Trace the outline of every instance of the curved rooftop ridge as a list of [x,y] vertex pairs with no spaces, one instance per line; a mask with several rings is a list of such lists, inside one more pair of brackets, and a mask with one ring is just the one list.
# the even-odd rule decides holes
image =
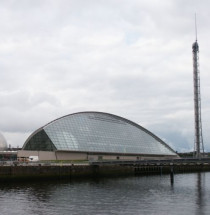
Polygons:
[[30,140],[30,138],[43,129],[51,125],[52,124],[56,123],[56,122],[65,118],[80,114],[101,114],[107,116],[113,117],[120,120],[125,122],[142,130],[146,133],[153,137],[155,139],[162,144],[168,148],[168,149],[176,154],[177,154],[172,148],[161,139],[157,136],[145,128],[134,122],[123,117],[108,113],[104,112],[94,111],[84,111],[82,112],[78,112],[70,114],[65,115],[54,120],[48,123],[36,130],[28,137],[23,146],[24,147],[26,143]]

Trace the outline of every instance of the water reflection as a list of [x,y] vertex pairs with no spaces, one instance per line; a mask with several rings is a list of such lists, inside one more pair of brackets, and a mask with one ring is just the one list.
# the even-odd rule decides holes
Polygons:
[[196,192],[196,203],[197,207],[196,214],[200,214],[201,215],[205,214],[204,211],[205,201],[204,203],[205,197],[205,189],[204,191],[205,185],[205,180],[204,182],[205,177],[205,173],[203,173],[200,172],[198,173],[197,174]]
[[169,215],[182,214],[188,215],[195,214],[202,214],[200,215],[210,214],[210,206],[207,205],[210,198],[210,184],[204,182],[210,179],[210,173],[197,173],[195,174],[174,174],[174,183],[170,184],[170,175],[154,176],[129,177],[109,179],[85,180],[66,181],[31,183],[0,184],[0,198],[1,214],[33,214],[43,214],[47,215],[68,214],[111,214],[115,215],[120,214],[157,214],[171,214]]

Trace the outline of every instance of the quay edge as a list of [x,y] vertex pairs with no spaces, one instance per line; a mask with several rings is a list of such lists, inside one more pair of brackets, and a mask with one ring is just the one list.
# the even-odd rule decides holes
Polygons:
[[110,177],[121,176],[134,176],[139,175],[160,174],[158,175],[165,174],[170,174],[172,170],[175,174],[178,173],[196,172],[205,171],[210,171],[210,163],[204,163],[174,164],[170,163],[163,165],[155,164],[147,165],[122,165],[118,164],[102,165],[86,165],[88,164],[82,165],[83,164],[77,165],[43,165],[45,164],[16,165],[0,166],[0,181],[17,180],[28,180],[51,179],[60,179],[64,178],[68,179],[81,178]]

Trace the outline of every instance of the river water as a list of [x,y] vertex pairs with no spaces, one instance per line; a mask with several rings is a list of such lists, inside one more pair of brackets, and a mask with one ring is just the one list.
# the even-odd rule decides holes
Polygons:
[[120,214],[127,215],[136,214],[149,215],[151,214],[160,215],[171,214],[198,215],[210,214],[210,172],[201,173],[179,174],[174,175],[174,183],[171,185],[170,175],[144,176],[116,178],[109,178],[93,180],[58,181],[46,182],[0,183],[0,215],[11,215],[15,214],[26,215],[64,215],[107,214],[111,214],[115,215]]

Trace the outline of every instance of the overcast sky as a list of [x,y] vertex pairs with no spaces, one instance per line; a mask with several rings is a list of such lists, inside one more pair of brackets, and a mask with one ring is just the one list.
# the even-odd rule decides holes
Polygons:
[[61,116],[81,111],[100,111],[115,114],[133,121],[153,132],[177,151],[188,151],[193,149],[194,145],[193,75],[192,62],[192,44],[195,40],[194,16],[197,12],[198,40],[200,48],[200,64],[203,132],[205,148],[210,152],[210,122],[209,118],[210,110],[210,11],[210,2],[205,0],[67,0],[0,0],[0,129],[9,144],[15,147],[22,146],[27,137],[35,130],[49,122]]

